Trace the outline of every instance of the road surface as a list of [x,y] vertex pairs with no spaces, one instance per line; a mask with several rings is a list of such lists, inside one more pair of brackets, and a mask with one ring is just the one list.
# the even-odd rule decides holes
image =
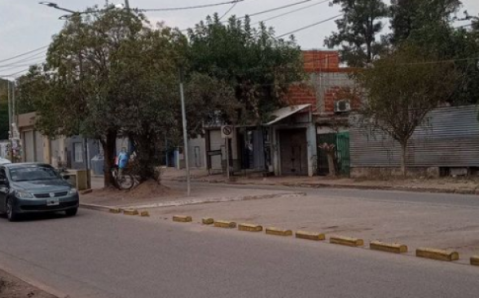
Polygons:
[[366,250],[271,236],[204,227],[196,224],[177,224],[161,219],[146,219],[82,210],[76,218],[45,217],[9,224],[4,218],[0,218],[0,266],[5,266],[15,273],[56,289],[74,298],[81,297],[112,298],[205,297],[347,297],[436,298],[441,297],[454,298],[479,297],[479,268],[460,264],[453,264],[421,259],[409,256],[399,256]]

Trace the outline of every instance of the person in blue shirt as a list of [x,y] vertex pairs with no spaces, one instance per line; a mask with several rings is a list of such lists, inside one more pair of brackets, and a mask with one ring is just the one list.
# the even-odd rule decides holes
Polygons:
[[129,159],[129,157],[125,147],[124,146],[121,150],[120,154],[118,156],[118,160],[119,176],[122,177],[123,168],[124,169],[127,167]]

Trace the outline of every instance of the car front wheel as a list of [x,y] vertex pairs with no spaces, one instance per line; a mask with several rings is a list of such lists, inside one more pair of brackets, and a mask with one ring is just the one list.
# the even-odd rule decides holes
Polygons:
[[13,204],[13,200],[11,199],[7,199],[6,208],[7,219],[11,222],[18,220],[18,214],[15,212]]
[[65,211],[66,215],[69,217],[75,216],[77,214],[78,210],[78,208],[73,208],[75,209],[69,209]]

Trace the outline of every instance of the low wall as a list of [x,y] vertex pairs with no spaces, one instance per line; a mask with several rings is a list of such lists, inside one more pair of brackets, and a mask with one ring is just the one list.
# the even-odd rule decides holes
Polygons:
[[[396,167],[356,167],[352,168],[350,174],[351,178],[370,178],[393,177],[397,177],[402,176],[401,169]],[[407,176],[414,177],[420,177],[435,178],[440,177],[440,171],[439,167],[412,167],[407,169]]]

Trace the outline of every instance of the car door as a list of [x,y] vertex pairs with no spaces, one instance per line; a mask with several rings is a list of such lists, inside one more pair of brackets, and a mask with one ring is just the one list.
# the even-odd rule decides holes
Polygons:
[[5,212],[6,200],[7,196],[9,192],[9,186],[8,181],[6,175],[5,169],[4,167],[0,167],[0,212]]

